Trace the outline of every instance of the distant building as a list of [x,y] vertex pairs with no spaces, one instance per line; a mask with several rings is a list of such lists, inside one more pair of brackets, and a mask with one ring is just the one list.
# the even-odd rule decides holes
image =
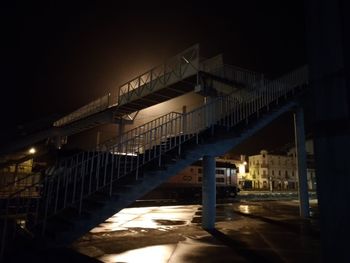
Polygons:
[[296,189],[297,185],[296,164],[293,156],[274,155],[270,154],[265,150],[262,150],[259,155],[249,156],[249,176],[248,180],[250,179],[252,183],[252,188],[256,189],[260,189],[273,190]]
[[39,182],[40,177],[40,173],[33,173],[32,168],[33,170],[33,159],[29,159],[29,160],[2,168],[0,168],[0,198],[5,198],[9,196],[14,193],[18,193],[22,197],[34,197],[39,195],[39,185],[35,186],[31,188],[26,188],[29,186],[34,185]]
[[[249,175],[246,177],[244,185],[248,188],[256,189],[275,190],[293,190],[298,188],[298,181],[296,160],[295,149],[291,149],[287,155],[269,154],[266,150],[262,150],[259,155],[249,156],[248,167],[249,165]],[[316,190],[315,170],[311,153],[306,156],[308,156],[308,167],[307,169],[308,185],[309,190]]]

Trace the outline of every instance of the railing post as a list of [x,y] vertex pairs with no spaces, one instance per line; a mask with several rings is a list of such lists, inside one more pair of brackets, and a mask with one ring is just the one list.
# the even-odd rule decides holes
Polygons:
[[185,104],[183,107],[182,105],[182,114],[183,116],[182,123],[183,121],[182,126],[182,131],[184,135],[187,131],[187,108]]
[[74,203],[75,199],[76,190],[77,176],[78,171],[79,159],[79,155],[77,155],[76,159],[75,170],[74,175],[73,190],[72,199],[72,203]]
[[115,147],[113,147],[112,150],[112,154],[111,158],[112,158],[111,162],[111,166],[110,181],[109,192],[109,196],[113,195],[112,194],[113,182],[114,166],[116,156],[115,155]]
[[84,157],[85,155],[85,154],[83,151],[81,170],[81,186],[80,197],[79,204],[79,208],[78,210],[80,215],[82,209],[83,195],[84,197],[83,193],[84,189],[85,174],[86,162]]
[[[68,196],[69,178],[70,173],[68,173],[68,171],[71,172],[71,168],[68,168],[68,161],[66,161],[66,167],[64,173],[65,177],[63,178],[65,178],[65,182],[64,197],[63,208],[67,207],[66,206]],[[72,163],[74,161],[71,161],[71,165]]]
[[56,191],[55,202],[54,211],[56,214],[58,202],[59,193],[60,177],[62,176],[58,175],[57,178],[58,176],[57,181]]
[[139,153],[138,152],[136,153],[137,155],[136,159],[137,157],[136,169],[135,176],[136,182],[138,180],[139,166]]
[[[95,153],[96,152],[92,152],[92,155],[90,159],[90,166],[89,181],[88,191],[89,195],[91,193],[92,185],[92,178],[94,165]],[[90,156],[90,152],[88,152],[89,157]]]
[[[120,159],[121,155],[119,150],[118,152],[117,159],[117,167],[118,165],[117,170],[117,177],[119,180],[120,176],[120,167],[121,157]],[[119,145],[118,149],[120,147]]]
[[98,151],[97,152],[96,158],[97,156],[96,172],[95,179],[96,177],[96,186],[95,190],[97,190],[99,187],[99,180],[100,170],[101,166],[100,168],[101,157],[101,153],[102,152]]
[[103,186],[107,185],[106,184],[107,167],[108,165],[108,156],[109,158],[108,153],[108,149],[106,149],[105,155],[105,159],[104,166],[105,164],[104,171]]

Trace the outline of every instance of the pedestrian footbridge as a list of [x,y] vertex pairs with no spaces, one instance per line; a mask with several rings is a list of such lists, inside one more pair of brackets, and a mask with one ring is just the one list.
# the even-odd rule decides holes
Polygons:
[[[117,118],[191,91],[196,87],[200,93],[213,88],[216,92],[207,103],[189,112],[181,113],[171,112],[98,145],[93,149],[57,161],[56,165],[40,181],[19,190],[0,200],[1,216],[0,226],[2,255],[8,243],[17,237],[26,237],[33,244],[43,242],[53,245],[67,245],[173,176],[192,163],[204,156],[217,156],[225,153],[277,118],[297,105],[297,100],[305,91],[308,83],[306,67],[302,67],[273,80],[262,79],[260,74],[225,65],[216,59],[201,62],[197,45],[175,57],[173,62],[151,70],[122,86],[117,96],[108,95],[56,121],[54,125],[74,133],[102,123],[105,116]],[[40,194],[34,198],[25,198],[26,194],[39,189]]]

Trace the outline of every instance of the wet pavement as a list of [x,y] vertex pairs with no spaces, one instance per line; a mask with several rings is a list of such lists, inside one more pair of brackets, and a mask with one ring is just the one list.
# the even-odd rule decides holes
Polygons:
[[298,202],[294,200],[276,201],[257,201],[238,199],[234,202],[217,205],[216,229],[208,232],[201,228],[201,206],[195,204],[187,205],[156,206],[127,208],[115,215],[73,244],[73,249],[83,254],[102,262],[126,262],[130,263],[143,262],[161,263],[167,262],[293,262],[320,261],[319,250],[319,232],[317,216],[317,205],[316,201],[311,201],[312,215],[311,219],[303,220],[298,217]]

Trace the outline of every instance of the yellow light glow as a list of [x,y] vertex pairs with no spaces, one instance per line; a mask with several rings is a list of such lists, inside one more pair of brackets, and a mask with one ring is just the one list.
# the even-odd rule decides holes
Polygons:
[[243,165],[245,165],[246,167],[247,163],[246,160],[245,162],[244,160]]
[[250,214],[250,207],[247,205],[239,205],[239,207],[238,207],[240,212],[248,214]]
[[28,152],[30,153],[28,154],[35,154],[36,153],[36,149],[32,147],[33,148],[30,148]]

